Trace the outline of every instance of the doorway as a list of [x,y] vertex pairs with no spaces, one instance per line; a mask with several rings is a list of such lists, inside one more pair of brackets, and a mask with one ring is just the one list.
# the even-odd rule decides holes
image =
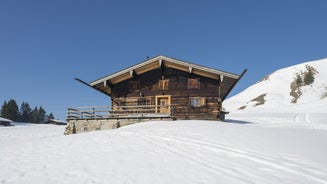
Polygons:
[[163,113],[165,114],[170,113],[171,97],[170,95],[159,95],[161,96],[156,96],[156,113]]

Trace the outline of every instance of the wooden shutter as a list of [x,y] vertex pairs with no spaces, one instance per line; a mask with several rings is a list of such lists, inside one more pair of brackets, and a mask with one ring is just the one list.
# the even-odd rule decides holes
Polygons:
[[188,89],[200,89],[200,79],[198,78],[194,79],[188,79]]
[[203,107],[201,106],[206,106],[206,97],[201,97],[200,100],[200,106]]
[[167,80],[160,80],[159,83],[159,88],[163,90],[168,90],[169,83],[169,79],[165,79]]

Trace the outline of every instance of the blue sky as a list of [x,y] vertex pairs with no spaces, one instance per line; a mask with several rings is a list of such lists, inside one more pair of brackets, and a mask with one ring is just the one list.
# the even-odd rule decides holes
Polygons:
[[49,112],[53,112],[56,118],[65,119],[66,107],[101,105],[109,105],[109,97],[83,85],[73,79],[77,77],[89,82],[130,66],[152,56],[163,55],[239,74],[247,67],[248,71],[229,96],[236,94],[275,70],[306,61],[315,60],[327,57],[327,10],[327,1],[321,0],[306,1],[278,0],[273,1],[253,0],[246,1],[226,0],[201,0],[167,0],[163,1],[149,0],[128,1],[124,0],[115,1],[107,0],[58,0],[52,1],[36,0],[1,0],[0,5],[0,103],[13,98],[20,105],[23,100],[29,102],[31,106],[42,106]]

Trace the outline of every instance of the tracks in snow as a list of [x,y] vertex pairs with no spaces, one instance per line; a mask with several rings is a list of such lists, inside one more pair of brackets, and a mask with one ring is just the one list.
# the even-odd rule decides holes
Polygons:
[[190,138],[176,137],[167,137],[156,135],[146,134],[142,132],[135,132],[125,131],[120,133],[121,135],[130,136],[140,139],[149,143],[160,150],[169,152],[171,154],[202,167],[209,172],[215,174],[219,174],[236,179],[243,183],[255,183],[252,181],[260,181],[263,183],[274,183],[283,180],[294,180],[300,183],[327,183],[327,177],[325,174],[327,170],[323,170],[317,166],[311,163],[302,161],[302,160],[291,155],[268,155],[256,150],[243,149],[235,146],[220,144],[221,143],[203,141]]

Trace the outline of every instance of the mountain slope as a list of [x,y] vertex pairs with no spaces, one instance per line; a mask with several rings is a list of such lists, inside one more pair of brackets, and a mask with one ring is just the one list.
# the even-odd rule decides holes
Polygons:
[[327,113],[327,58],[319,60],[308,62],[281,69],[267,76],[263,79],[240,93],[228,99],[223,103],[227,111],[236,112],[294,112],[298,113],[302,112],[319,113]]

